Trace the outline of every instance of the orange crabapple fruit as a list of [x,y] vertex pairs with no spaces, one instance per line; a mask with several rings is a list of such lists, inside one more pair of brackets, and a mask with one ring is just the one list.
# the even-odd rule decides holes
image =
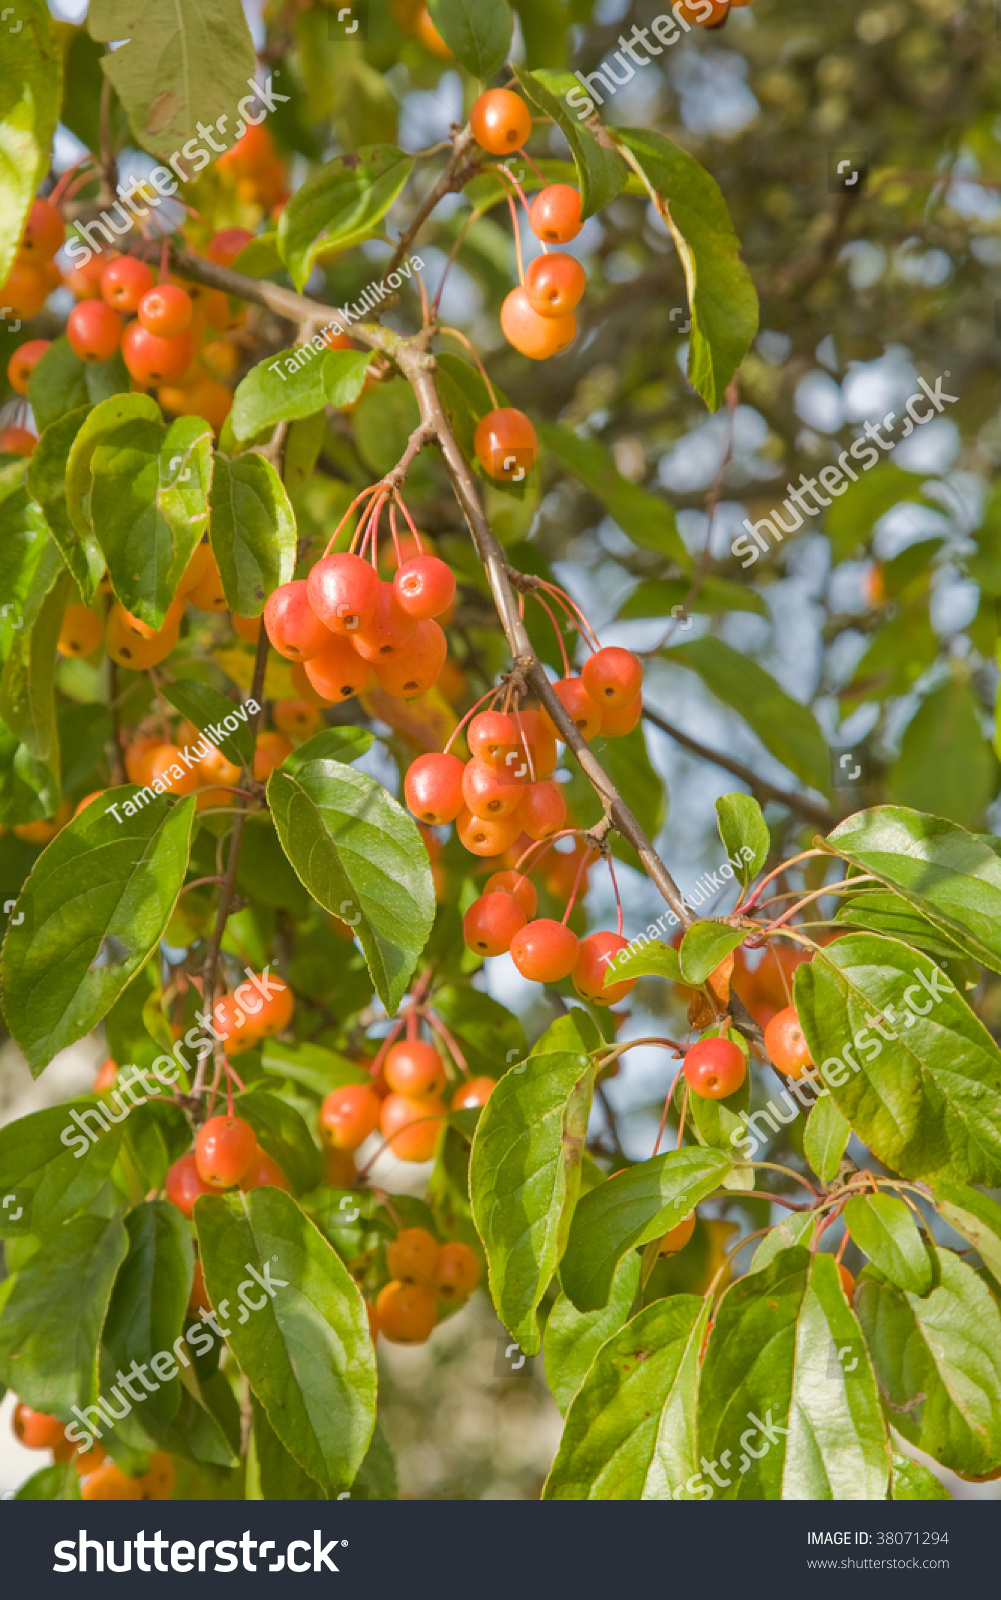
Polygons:
[[440,1248],[438,1242],[426,1229],[415,1227],[401,1230],[397,1238],[386,1245],[386,1266],[392,1278],[400,1281],[420,1283],[430,1287],[433,1281]]
[[455,821],[464,807],[462,784],[465,764],[452,753],[430,752],[416,758],[407,771],[404,781],[404,794],[408,808],[418,820],[430,826],[442,825]]
[[432,1097],[416,1099],[393,1092],[382,1103],[380,1114],[380,1128],[393,1154],[402,1161],[419,1163],[431,1160],[434,1155],[439,1132],[444,1126],[445,1109],[441,1101]]
[[566,820],[566,803],[560,787],[550,780],[541,780],[527,785],[524,789],[519,815],[522,827],[526,835],[534,841],[540,842],[550,838],[562,828]]
[[307,581],[309,603],[321,622],[335,634],[352,635],[374,618],[380,595],[380,581],[374,566],[350,551],[323,556],[312,568]]
[[537,909],[538,899],[537,892],[529,878],[513,869],[506,869],[493,874],[486,880],[483,891],[484,895],[497,891],[505,892],[513,897],[524,912],[527,919],[534,917]]
[[7,370],[8,378],[14,391],[23,396],[27,395],[29,378],[38,362],[50,347],[51,341],[43,339],[27,340],[15,350],[8,363]]
[[418,620],[412,636],[398,653],[386,660],[372,663],[372,670],[380,686],[388,693],[398,698],[408,699],[427,692],[436,682],[447,655],[447,639],[438,622],[432,618]]
[[464,847],[478,857],[489,858],[504,854],[521,834],[521,828],[517,813],[488,818],[475,817],[465,805],[456,820],[456,831]]
[[531,307],[538,315],[547,318],[564,316],[572,312],[582,299],[587,284],[584,269],[574,257],[558,252],[539,256],[530,263],[526,271],[524,286],[526,296]]
[[478,1076],[461,1085],[454,1091],[451,1102],[452,1110],[476,1109],[483,1106],[496,1085],[496,1080],[483,1076]]
[[482,148],[495,155],[507,155],[524,145],[531,133],[531,113],[525,101],[512,91],[505,89],[493,89],[481,94],[472,107],[469,120],[474,139]]
[[406,561],[398,568],[392,581],[397,602],[406,613],[418,619],[436,618],[447,611],[455,596],[456,586],[454,574],[445,562],[433,555],[418,555]]
[[449,1241],[439,1250],[434,1277],[434,1288],[439,1298],[449,1303],[459,1303],[467,1299],[474,1291],[480,1280],[480,1264],[472,1249],[459,1241]]
[[465,765],[462,780],[462,794],[465,804],[474,817],[485,819],[503,818],[514,812],[526,795],[526,786],[522,783],[505,781],[504,770],[474,755]]
[[523,977],[542,983],[555,983],[571,975],[579,957],[580,942],[575,934],[563,924],[551,919],[537,919],[527,923],[513,938],[510,951],[514,964]]
[[500,890],[482,894],[468,909],[463,920],[463,936],[468,947],[482,957],[494,957],[508,952],[515,934],[527,923],[526,913],[512,895]]
[[476,427],[474,438],[474,454],[487,475],[497,480],[521,481],[534,465],[538,450],[537,434],[526,414],[513,408],[499,408],[485,414]]
[[605,988],[605,976],[614,969],[615,960],[621,952],[629,948],[628,942],[619,934],[600,930],[581,940],[579,957],[572,974],[574,985],[579,995],[595,1004],[607,1006],[615,1004],[631,992],[638,980],[626,978]]
[[195,1146],[196,1166],[200,1179],[214,1189],[225,1189],[237,1184],[245,1175],[258,1152],[257,1140],[252,1127],[243,1119],[236,1116],[214,1116],[204,1123],[198,1133]]
[[776,1013],[765,1026],[764,1033],[765,1048],[772,1063],[779,1072],[794,1079],[800,1078],[814,1065],[795,1006],[789,1005]]
[[502,305],[500,315],[501,328],[508,342],[523,355],[535,360],[545,360],[566,350],[577,336],[577,324],[572,312],[542,315],[534,308],[524,287],[519,286],[509,292]]
[[347,1084],[331,1091],[324,1100],[320,1110],[319,1129],[322,1141],[337,1151],[354,1151],[378,1128],[382,1102],[372,1087],[366,1084]]
[[434,1292],[424,1285],[391,1280],[380,1292],[376,1300],[375,1313],[378,1330],[387,1339],[395,1343],[423,1343],[430,1337],[437,1319],[437,1308]]
[[188,1219],[192,1218],[195,1201],[199,1196],[218,1192],[200,1178],[197,1166],[195,1152],[190,1150],[171,1166],[166,1176],[165,1187],[167,1199]]
[[371,668],[354,649],[350,638],[340,637],[327,630],[327,641],[318,653],[304,660],[302,664],[309,686],[327,703],[340,703],[363,692],[371,679]]
[[744,1082],[747,1068],[744,1053],[736,1043],[729,1039],[709,1036],[699,1040],[686,1052],[684,1063],[684,1077],[692,1092],[703,1098],[722,1099],[736,1092]]
[[582,206],[580,193],[571,186],[563,184],[552,184],[542,189],[534,198],[529,209],[529,221],[531,229],[539,239],[548,244],[558,244],[567,243],[577,236],[582,226],[581,215]]
[[[552,686],[555,694],[584,739],[589,741],[600,732],[602,717],[601,707],[594,701],[580,678],[570,677],[555,682]],[[559,733],[547,712],[542,712],[553,736],[560,738]]]
[[416,1101],[432,1096],[438,1097],[446,1086],[446,1076],[440,1056],[434,1046],[427,1041],[415,1040],[399,1040],[391,1046],[384,1059],[383,1070],[386,1081],[392,1091]]
[[592,654],[584,664],[580,674],[582,683],[590,696],[601,707],[610,706],[620,708],[632,704],[640,693],[642,686],[642,664],[632,651],[613,646],[601,649]]
[[658,1253],[662,1257],[673,1255],[683,1249],[688,1243],[693,1235],[696,1223],[696,1214],[694,1210],[661,1238]]

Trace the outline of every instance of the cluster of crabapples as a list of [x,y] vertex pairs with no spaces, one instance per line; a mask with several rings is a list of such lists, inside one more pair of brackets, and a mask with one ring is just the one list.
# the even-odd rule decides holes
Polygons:
[[[542,245],[542,252],[522,272],[520,240],[517,233],[517,215],[512,205],[521,281],[505,298],[500,313],[501,328],[510,345],[531,359],[542,360],[565,351],[577,335],[575,312],[587,286],[584,270],[576,258],[562,251],[550,252],[547,246],[569,243],[579,234],[582,225],[580,192],[568,184],[550,184],[540,190],[530,204],[509,168],[505,172],[527,209],[530,229]],[[469,126],[477,143],[490,154],[507,157],[524,146],[532,130],[531,112],[524,100],[511,89],[492,89],[481,95],[472,107]]]
[[[441,1056],[432,1043],[416,1037],[396,1041],[374,1061],[375,1071],[369,1083],[350,1083],[332,1090],[321,1105],[318,1124],[321,1141],[330,1152],[353,1153],[378,1129],[390,1150],[400,1161],[425,1162],[432,1158],[447,1115],[445,1099],[448,1083]],[[484,1076],[466,1079],[453,1091],[450,1104],[453,1111],[482,1107],[494,1086],[494,1080]]]
[[[537,893],[529,878],[517,868],[522,857],[548,845],[563,833],[568,811],[560,784],[553,779],[557,763],[557,729],[545,709],[488,709],[473,715],[465,731],[471,759],[464,761],[449,751],[424,753],[410,765],[403,784],[408,807],[421,824],[434,827],[454,823],[461,843],[476,857],[514,859],[514,865],[493,874],[463,920],[466,944],[484,958],[509,952],[522,976],[540,982],[557,982],[572,975],[579,994],[597,1003],[612,1004],[631,990],[632,980],[603,988],[609,962],[627,945],[621,934],[598,932],[581,941],[564,922],[536,917]],[[553,684],[554,692],[583,738],[631,732],[641,713],[642,664],[632,652],[615,646],[594,650],[577,676],[569,675]],[[586,866],[586,847],[578,871]]]
[[374,1302],[367,1302],[373,1340],[379,1333],[393,1343],[422,1343],[428,1339],[438,1320],[439,1305],[452,1308],[459,1306],[473,1293],[480,1279],[480,1265],[474,1250],[460,1241],[438,1242],[431,1233],[420,1227],[404,1228],[386,1248],[386,1264],[390,1280],[380,1289]]
[[[188,281],[170,281],[163,249],[157,271],[136,255],[105,249],[77,264],[70,258],[60,267],[55,258],[64,245],[66,229],[58,204],[89,176],[73,168],[48,198],[34,199],[12,268],[0,292],[8,313],[28,322],[40,313],[53,290],[65,284],[77,297],[64,331],[75,356],[88,365],[101,365],[119,352],[136,389],[153,389],[166,415],[202,417],[218,434],[231,408],[234,394],[229,386],[244,358],[237,332],[246,321],[246,309],[219,290]],[[216,164],[244,204],[256,205],[273,216],[288,197],[286,169],[266,128],[252,126]],[[7,376],[16,394],[27,397],[30,376],[51,345],[48,339],[28,339],[17,348],[8,363]],[[244,227],[226,227],[215,232],[199,252],[213,265],[228,267],[256,235]],[[19,424],[0,429],[0,452],[30,456],[38,439],[29,427]],[[349,343],[342,335],[330,335],[331,346]]]
[[175,1469],[169,1453],[157,1451],[150,1454],[146,1473],[133,1477],[117,1465],[96,1440],[84,1451],[80,1451],[66,1436],[63,1424],[54,1416],[33,1409],[23,1402],[18,1402],[13,1410],[12,1427],[16,1439],[24,1448],[50,1451],[55,1463],[73,1462],[80,1480],[80,1499],[85,1500],[165,1500],[171,1497],[175,1479]]
[[451,568],[437,556],[424,552],[419,540],[414,540],[412,554],[400,546],[401,560],[391,581],[380,578],[376,562],[353,551],[328,553],[315,563],[306,579],[296,579],[272,591],[263,616],[269,639],[276,651],[301,669],[310,691],[326,704],[340,703],[364,692],[374,680],[395,698],[408,699],[427,692],[437,681],[447,654],[447,638],[437,618],[449,613],[457,588]]

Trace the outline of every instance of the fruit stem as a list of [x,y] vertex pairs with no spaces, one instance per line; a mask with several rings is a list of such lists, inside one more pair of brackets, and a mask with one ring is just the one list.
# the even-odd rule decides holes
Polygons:
[[620,939],[623,935],[623,913],[621,899],[613,861],[610,852],[606,857],[616,903],[617,913],[617,933]]
[[92,166],[96,165],[93,155],[88,151],[69,166],[61,175],[48,198],[51,205],[57,206],[63,197],[70,182],[79,169],[87,165]]
[[792,1169],[782,1165],[766,1161],[749,1163],[755,1170],[760,1169],[773,1170],[782,1173],[807,1188],[816,1198],[820,1198],[820,1192],[806,1177]]
[[[342,529],[352,514],[362,501],[377,492],[379,484],[368,486],[356,496],[343,514],[324,550],[324,556],[329,554]],[[357,538],[357,529],[351,540],[352,549]]]
[[657,1155],[666,1125],[667,1117],[677,1084],[684,1070],[684,1062],[683,1060],[672,1080],[666,1097],[655,1143],[652,1153],[651,1159]]
[[478,709],[487,700],[494,701],[501,691],[500,687],[495,687],[490,689],[476,701],[472,707],[465,713],[452,732],[444,748],[443,753],[448,753],[451,745],[467,722],[472,718]]
[[447,325],[439,325],[436,331],[440,334],[448,334],[458,339],[471,353],[489,394],[492,408],[499,409],[497,394],[480,357],[472,344],[466,336],[458,330]]
[[387,1052],[405,1026],[407,1018],[402,1016],[396,1020],[383,1040],[381,1045],[370,1065],[369,1071],[372,1078],[377,1077]]
[[852,879],[843,880],[837,884],[824,886],[803,897],[777,919],[767,924],[763,932],[768,933],[779,929],[803,907],[815,900],[851,888],[860,883],[878,881],[872,874],[864,874]]
[[450,1031],[431,1008],[422,1008],[422,1013],[432,1029],[442,1039],[460,1070],[468,1079],[470,1075],[470,1070],[463,1053]]
[[686,1083],[679,1121],[678,1132],[676,1144],[676,1150],[680,1150],[682,1145],[684,1130],[690,1095],[690,1089]]
[[565,591],[547,581],[542,581],[540,585],[544,589],[562,604],[574,625],[583,636],[586,644],[595,652],[600,646],[596,633],[586,616],[580,608]]
[[739,904],[731,915],[745,914],[756,907],[763,891],[768,884],[781,875],[798,862],[807,859],[829,854],[825,849],[813,848],[795,855],[779,865],[762,880],[753,894]]
[[545,599],[537,591],[533,591],[536,600],[549,618],[555,632],[562,660],[565,678],[569,678],[571,674],[568,656],[560,627],[552,610]]
[[511,213],[519,279],[519,283],[523,288],[524,282],[524,270],[519,227],[517,217],[517,212],[513,197],[509,193],[506,197]]
[[592,846],[585,849],[578,867],[571,893],[562,921],[563,926],[567,926],[576,898],[582,877],[588,865]]

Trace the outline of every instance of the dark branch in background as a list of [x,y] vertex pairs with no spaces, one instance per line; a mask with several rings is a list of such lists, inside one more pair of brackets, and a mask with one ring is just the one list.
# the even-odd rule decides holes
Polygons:
[[800,814],[809,821],[829,830],[836,825],[838,818],[824,805],[798,793],[784,790],[759,777],[750,767],[702,744],[667,721],[663,716],[644,705],[643,717],[683,747],[695,754],[729,772],[747,783],[755,797],[761,800],[773,800]]
[[[445,414],[434,381],[435,359],[422,348],[423,334],[411,343],[391,330],[369,323],[352,325],[352,338],[392,359],[414,389],[424,430],[437,441],[452,485],[482,563],[513,658],[515,669],[549,714],[565,744],[572,750],[618,832],[634,847],[641,864],[684,927],[694,919],[675,882],[621,794],[604,771],[555,694],[520,617],[504,554],[492,531],[481,506],[475,478],[460,449]],[[257,281],[184,252],[172,254],[172,263],[180,274],[263,306],[290,320],[305,325],[321,325],[330,321],[335,309],[270,283]]]
[[476,156],[469,164],[469,170],[460,170],[464,157],[474,143],[471,129],[467,127],[456,134],[449,159],[438,179],[417,209],[410,223],[401,235],[384,276],[389,276],[404,258],[422,226],[446,194],[460,191],[479,164],[478,146]]

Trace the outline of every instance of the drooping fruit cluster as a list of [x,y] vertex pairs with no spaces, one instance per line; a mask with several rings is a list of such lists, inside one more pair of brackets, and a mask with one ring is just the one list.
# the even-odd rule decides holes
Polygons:
[[55,1417],[32,1409],[21,1401],[13,1408],[12,1427],[15,1436],[24,1448],[51,1450],[55,1462],[72,1462],[80,1480],[80,1499],[85,1500],[166,1500],[172,1497],[175,1479],[175,1468],[171,1456],[163,1451],[150,1452],[146,1473],[136,1476],[129,1475],[111,1459],[102,1445],[94,1440],[84,1452],[68,1437],[62,1423]]
[[402,1230],[386,1249],[386,1266],[391,1279],[381,1289],[374,1304],[368,1307],[373,1338],[378,1332],[393,1343],[424,1343],[437,1323],[439,1301],[453,1307],[461,1304],[475,1291],[481,1275],[479,1260],[471,1248],[458,1240],[440,1244],[425,1228],[413,1227]]
[[[228,758],[215,743],[184,719],[177,724],[174,739],[165,738],[163,733],[143,732],[141,724],[125,750],[126,777],[141,789],[178,796],[196,793],[196,807],[199,811],[233,806],[233,791],[241,784],[242,768]],[[295,749],[293,742],[281,732],[263,730],[257,734],[253,764],[254,777],[261,783]],[[88,801],[98,796],[87,796]]]
[[371,504],[357,536],[361,552],[369,545],[372,559],[355,550],[327,553],[310,569],[309,576],[280,586],[268,597],[264,617],[269,639],[280,655],[301,666],[310,689],[325,703],[340,703],[361,693],[374,682],[396,698],[409,699],[427,692],[436,682],[447,655],[447,640],[437,618],[447,615],[455,597],[455,577],[444,561],[426,552],[415,529],[416,553],[406,554],[397,542],[399,561],[392,581],[380,579],[376,559],[378,519],[388,496],[378,484],[366,492]]
[[[547,245],[568,243],[581,229],[581,196],[571,185],[559,184],[545,186],[529,204],[520,184],[507,166],[495,169],[503,182],[511,184],[527,210],[530,229],[542,241],[544,254],[531,261],[526,272],[521,271],[521,249],[516,210],[512,209],[521,282],[507,294],[500,312],[501,327],[510,344],[521,353],[533,359],[544,360],[567,349],[577,335],[574,312],[586,288],[585,272],[577,259],[563,252],[548,253]],[[531,133],[532,121],[528,105],[509,89],[492,89],[479,96],[470,113],[470,128],[479,146],[494,156],[505,157],[524,145]]]

